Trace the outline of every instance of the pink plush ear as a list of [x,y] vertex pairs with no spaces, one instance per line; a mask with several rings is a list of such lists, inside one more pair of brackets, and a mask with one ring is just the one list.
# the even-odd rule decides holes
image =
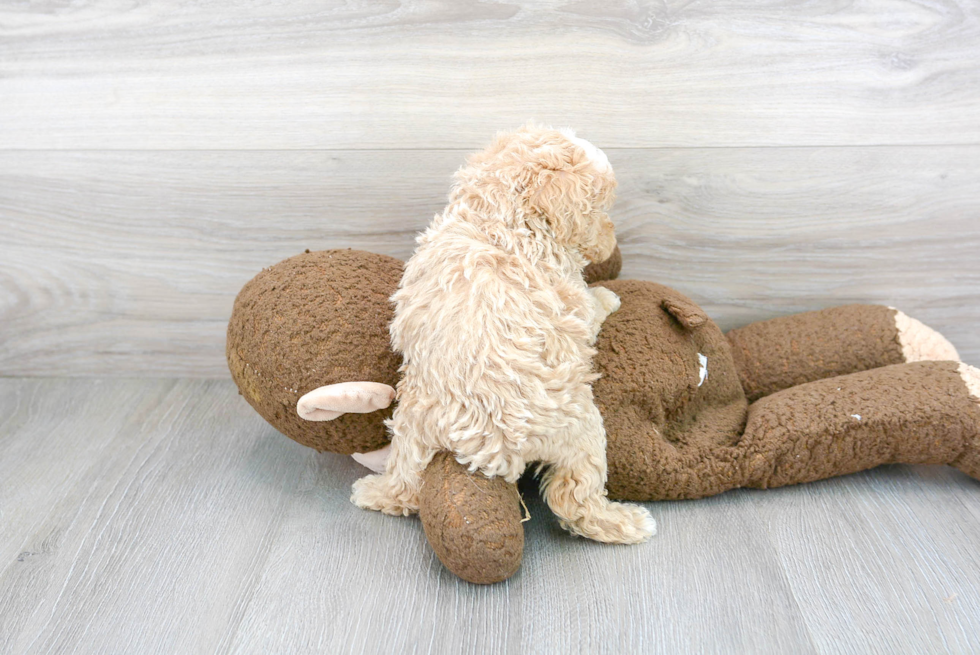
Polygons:
[[346,413],[369,413],[389,406],[395,396],[395,390],[389,385],[381,383],[362,381],[326,385],[313,390],[301,397],[297,403],[297,412],[301,418],[311,421],[327,421],[332,420]]

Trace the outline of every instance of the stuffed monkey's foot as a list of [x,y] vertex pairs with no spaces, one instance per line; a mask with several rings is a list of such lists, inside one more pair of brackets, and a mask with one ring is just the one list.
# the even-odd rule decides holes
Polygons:
[[400,516],[406,516],[416,513],[419,508],[418,490],[401,482],[389,474],[368,475],[353,483],[351,501],[360,508],[378,511],[391,515]]
[[980,479],[980,369],[961,363],[958,369],[960,376],[964,381],[969,399],[974,404],[976,417],[976,429],[973,435],[968,436],[968,441],[965,451],[955,463],[959,469],[976,479]]
[[980,404],[980,369],[966,364],[961,363],[958,370],[966,385],[970,399],[979,404]]
[[898,340],[906,362],[931,361],[959,361],[959,356],[954,346],[940,333],[898,310],[895,310],[895,326],[898,332]]
[[423,474],[419,513],[427,539],[439,559],[448,570],[465,580],[478,584],[489,584],[505,580],[516,572],[522,561],[524,541],[520,497],[516,484],[508,483],[500,477],[489,478],[479,473],[471,473],[449,453],[442,452],[435,456]]

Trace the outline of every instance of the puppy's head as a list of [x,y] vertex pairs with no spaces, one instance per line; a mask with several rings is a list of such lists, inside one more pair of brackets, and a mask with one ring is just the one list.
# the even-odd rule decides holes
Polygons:
[[616,181],[611,165],[602,151],[569,129],[558,130],[529,124],[515,132],[499,134],[488,148],[470,157],[466,166],[457,172],[454,196],[462,195],[464,189],[482,189],[485,193],[479,194],[492,205],[514,204],[514,218],[532,226],[547,229],[562,246],[579,251],[589,262],[604,262],[612,253],[616,245],[614,226],[608,214],[615,196]]

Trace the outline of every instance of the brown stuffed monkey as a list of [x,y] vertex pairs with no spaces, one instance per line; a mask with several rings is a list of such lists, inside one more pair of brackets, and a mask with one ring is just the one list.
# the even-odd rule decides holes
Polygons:
[[[980,371],[957,361],[956,351],[941,335],[892,308],[868,305],[843,306],[759,322],[723,334],[696,304],[676,291],[651,282],[615,279],[622,263],[617,252],[610,261],[587,268],[587,280],[608,286],[622,299],[622,307],[602,324],[594,366],[601,376],[592,389],[607,432],[608,495],[616,500],[696,499],[740,487],[766,488],[817,480],[891,463],[949,464],[980,480]],[[232,375],[243,396],[274,427],[300,443],[324,451],[355,455],[368,466],[389,440],[383,421],[390,417],[400,358],[389,347],[388,325],[394,315],[390,298],[402,275],[400,260],[361,251],[335,250],[301,254],[262,271],[239,293],[228,328],[227,355]],[[522,510],[516,485],[470,473],[446,452],[437,456],[426,470],[419,512],[428,540],[446,568],[476,584],[502,581],[518,570],[523,552]]]

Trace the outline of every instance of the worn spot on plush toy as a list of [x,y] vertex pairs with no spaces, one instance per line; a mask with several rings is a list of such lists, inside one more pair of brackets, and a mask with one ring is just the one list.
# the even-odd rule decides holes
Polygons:
[[699,367],[699,380],[698,387],[702,386],[706,379],[708,375],[707,364],[707,357],[700,353],[698,353]]

